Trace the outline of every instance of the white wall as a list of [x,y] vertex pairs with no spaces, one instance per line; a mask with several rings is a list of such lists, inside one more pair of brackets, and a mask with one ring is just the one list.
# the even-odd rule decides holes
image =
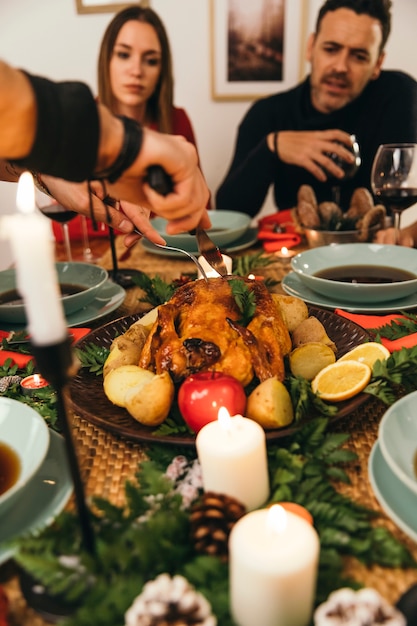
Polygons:
[[[169,34],[174,60],[175,84],[175,100],[177,105],[185,107],[189,114],[196,132],[202,167],[210,188],[214,194],[226,171],[232,154],[237,126],[251,102],[221,102],[212,100],[210,78],[210,0],[151,0],[151,5],[162,18]],[[57,80],[68,79],[78,79],[88,83],[96,91],[96,67],[99,44],[106,26],[112,17],[111,13],[76,14],[76,0],[0,0],[0,57],[13,65]],[[417,19],[417,0],[394,0],[393,31],[389,42],[386,67],[401,68],[417,78],[417,55],[410,52],[414,44]],[[321,0],[304,0],[307,7],[309,31]],[[0,212],[6,212],[5,202],[0,185]]]

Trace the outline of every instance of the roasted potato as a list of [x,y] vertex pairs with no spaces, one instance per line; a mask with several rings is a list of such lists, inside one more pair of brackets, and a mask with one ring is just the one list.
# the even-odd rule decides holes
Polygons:
[[273,293],[272,297],[274,301],[278,306],[280,310],[285,324],[291,334],[297,326],[303,321],[309,317],[308,308],[305,302],[299,298],[293,296],[281,294],[277,294]]
[[124,365],[137,365],[142,351],[143,346],[149,333],[149,329],[142,324],[141,321],[136,322],[122,335],[115,338],[110,347],[110,353],[103,367],[103,376],[106,377],[110,371]]
[[289,356],[289,364],[292,375],[304,378],[310,381],[315,377],[320,370],[336,361],[335,353],[330,346],[319,342],[309,342],[299,346],[292,351]]
[[310,316],[301,322],[295,329],[292,334],[293,349],[305,343],[318,342],[330,346],[335,353],[338,350],[335,344],[328,336],[323,324],[314,316]]
[[136,420],[145,425],[155,426],[163,422],[169,413],[174,395],[174,385],[168,373],[157,375],[136,365],[124,365],[110,371],[104,380],[103,386],[106,396],[113,404],[125,408]]
[[275,376],[260,383],[248,397],[246,412],[246,416],[252,419],[261,425],[264,429],[272,429],[286,426],[292,422],[294,417],[292,403],[290,395],[283,383],[279,381]]

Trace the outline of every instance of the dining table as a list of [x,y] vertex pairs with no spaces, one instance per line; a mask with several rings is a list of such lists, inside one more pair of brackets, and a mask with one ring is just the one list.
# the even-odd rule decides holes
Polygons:
[[[72,431],[86,496],[102,496],[117,505],[123,504],[125,496],[125,484],[128,479],[133,481],[138,469],[138,463],[146,459],[150,443],[130,439],[101,427],[71,410]],[[417,543],[399,528],[395,522],[384,512],[374,494],[368,475],[368,461],[373,446],[377,439],[379,423],[387,407],[375,398],[371,398],[341,419],[329,424],[330,431],[350,434],[346,447],[356,454],[356,461],[347,465],[346,470],[350,480],[349,484],[340,483],[336,486],[338,490],[356,502],[375,511],[379,514],[373,523],[384,526],[407,547],[412,556],[417,560]],[[152,252],[140,242],[127,253],[121,237],[116,237],[116,252],[120,268],[134,268],[142,271],[151,277],[158,275],[168,283],[196,269],[189,258],[165,254],[161,251]],[[400,596],[408,589],[417,583],[417,568],[402,569],[382,567],[378,565],[366,566],[355,559],[347,558],[345,562],[345,574],[355,579],[363,586],[374,588],[390,603],[395,604]],[[50,624],[28,606],[21,592],[14,563],[11,559],[0,567],[0,584],[6,592],[9,602],[9,626],[46,626]],[[148,310],[151,305],[142,301],[143,293],[138,286],[126,288],[126,296],[118,308],[107,315],[89,323],[89,328],[96,329],[111,321]],[[260,268],[257,273],[275,280],[274,290],[282,293],[281,279],[291,270],[290,260],[286,256],[271,254],[271,265]],[[101,240],[99,265],[108,270],[111,276],[113,264],[111,252],[106,240]],[[262,251],[261,242],[256,242],[249,248],[230,255],[240,256]],[[297,252],[307,249],[306,242],[293,249]],[[74,507],[74,501],[70,500],[67,506]],[[276,445],[273,441],[267,445]]]

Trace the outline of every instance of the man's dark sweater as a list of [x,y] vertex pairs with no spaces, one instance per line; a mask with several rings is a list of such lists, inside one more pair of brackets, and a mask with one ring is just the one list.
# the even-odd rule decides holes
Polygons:
[[311,104],[309,78],[291,90],[262,99],[254,103],[240,124],[234,156],[229,170],[216,195],[216,209],[241,211],[254,216],[261,209],[270,185],[274,185],[275,205],[280,209],[292,208],[297,202],[297,191],[302,184],[312,185],[319,202],[332,199],[331,189],[336,180],[321,183],[303,168],[282,162],[267,147],[266,138],[269,133],[284,130],[298,131],[341,129],[350,134],[355,134],[361,150],[362,164],[353,178],[338,183],[341,187],[341,207],[347,210],[353,190],[360,186],[369,188],[372,163],[378,147],[382,143],[417,142],[417,82],[410,76],[400,71],[383,71],[377,80],[370,82],[359,97],[341,109],[329,114],[318,113]]

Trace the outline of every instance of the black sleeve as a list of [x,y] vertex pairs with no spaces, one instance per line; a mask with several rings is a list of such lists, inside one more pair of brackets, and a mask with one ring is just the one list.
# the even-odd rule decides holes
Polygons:
[[78,82],[64,82],[56,83],[47,79],[31,75],[26,73],[35,94],[37,105],[37,124],[35,140],[30,153],[27,157],[14,161],[18,166],[73,181],[80,182],[91,178],[96,165],[99,140],[99,120],[96,102],[89,88],[85,84]]

